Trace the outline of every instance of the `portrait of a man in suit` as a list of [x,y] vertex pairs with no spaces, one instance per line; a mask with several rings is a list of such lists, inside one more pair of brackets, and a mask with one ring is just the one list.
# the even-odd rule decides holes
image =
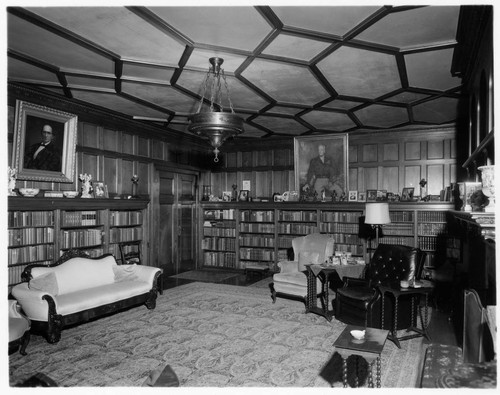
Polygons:
[[56,143],[57,133],[55,127],[48,123],[44,123],[42,127],[39,126],[39,137],[41,141],[31,144],[27,144],[27,148],[24,160],[24,168],[30,169],[54,171],[61,172],[61,158],[62,156],[60,146],[61,145]]

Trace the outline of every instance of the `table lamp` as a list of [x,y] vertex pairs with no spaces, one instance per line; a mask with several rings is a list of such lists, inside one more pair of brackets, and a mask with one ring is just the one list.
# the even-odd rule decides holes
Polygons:
[[378,247],[379,241],[379,229],[382,225],[391,223],[389,212],[389,204],[386,202],[376,202],[372,203],[366,203],[365,212],[365,223],[371,225],[376,231],[376,243]]

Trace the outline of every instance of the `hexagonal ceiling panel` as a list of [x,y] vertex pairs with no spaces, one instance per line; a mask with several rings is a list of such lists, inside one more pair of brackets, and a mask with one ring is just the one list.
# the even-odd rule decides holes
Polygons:
[[456,106],[462,90],[460,79],[451,75],[459,18],[460,6],[210,6],[162,7],[129,6],[121,7],[7,7],[7,31],[8,81],[63,95],[69,100],[77,99],[150,124],[160,128],[186,134],[190,118],[198,108],[202,82],[209,68],[209,57],[221,57],[234,110],[245,120],[246,132],[235,138],[255,139],[319,133],[323,134],[416,125],[454,123],[458,117]]

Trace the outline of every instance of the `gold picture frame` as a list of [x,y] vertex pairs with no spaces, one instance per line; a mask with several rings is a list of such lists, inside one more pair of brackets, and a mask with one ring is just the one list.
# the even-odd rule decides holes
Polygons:
[[[14,139],[13,144],[12,167],[17,169],[17,179],[21,180],[44,181],[49,182],[72,183],[75,179],[75,165],[78,119],[77,115],[24,101],[16,100]],[[28,159],[27,155],[34,146],[40,143],[42,128],[46,125],[50,125],[55,137],[53,142],[55,155],[60,155],[59,167],[53,169],[32,167],[28,165]]]

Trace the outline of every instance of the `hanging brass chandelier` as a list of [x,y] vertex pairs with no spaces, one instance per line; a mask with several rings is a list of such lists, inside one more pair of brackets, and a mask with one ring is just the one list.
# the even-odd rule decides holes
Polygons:
[[[243,120],[235,114],[229,93],[229,90],[224,72],[221,66],[225,59],[217,57],[213,57],[209,59],[211,67],[209,69],[202,85],[203,93],[196,114],[191,117],[188,130],[198,135],[203,136],[208,138],[215,154],[214,162],[218,162],[219,147],[229,138],[239,134],[243,132]],[[230,112],[224,112],[222,82],[225,89]],[[209,112],[201,112],[204,102],[210,102]]]

